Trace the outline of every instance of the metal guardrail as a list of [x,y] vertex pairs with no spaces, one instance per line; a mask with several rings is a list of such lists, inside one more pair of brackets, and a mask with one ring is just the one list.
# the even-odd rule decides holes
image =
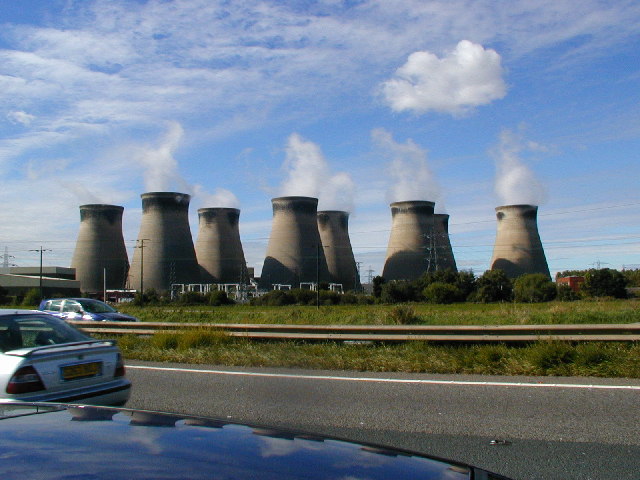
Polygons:
[[591,324],[577,325],[573,324],[543,325],[455,326],[420,325],[303,325],[257,324],[182,323],[160,322],[111,322],[69,321],[87,333],[119,335],[128,334],[149,336],[159,332],[178,332],[207,329],[222,331],[230,336],[250,339],[281,340],[376,342],[401,342],[410,341],[479,343],[486,342],[515,343],[524,343],[544,340],[633,342],[640,341],[640,323],[628,324]]

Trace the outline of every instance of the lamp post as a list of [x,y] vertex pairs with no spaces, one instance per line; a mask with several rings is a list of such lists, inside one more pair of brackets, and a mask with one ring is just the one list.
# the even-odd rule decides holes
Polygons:
[[39,252],[40,256],[39,275],[39,293],[40,299],[41,301],[44,297],[43,292],[43,252],[46,251],[52,251],[49,249],[44,249],[41,245],[39,249],[32,249],[28,251]]

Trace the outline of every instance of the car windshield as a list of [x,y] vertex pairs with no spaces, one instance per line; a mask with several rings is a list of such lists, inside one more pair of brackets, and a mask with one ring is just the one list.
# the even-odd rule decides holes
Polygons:
[[117,311],[114,308],[107,304],[103,302],[95,300],[79,300],[79,302],[82,306],[83,310],[90,313],[113,313]]
[[73,327],[58,319],[47,315],[9,315],[0,317],[0,351],[4,352],[17,349],[59,344],[90,340],[90,338]]

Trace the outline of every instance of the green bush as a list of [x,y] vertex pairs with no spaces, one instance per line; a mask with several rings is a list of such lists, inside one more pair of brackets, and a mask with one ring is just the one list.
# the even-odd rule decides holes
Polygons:
[[526,274],[519,277],[515,280],[513,291],[515,302],[533,303],[551,301],[556,297],[557,293],[556,285],[545,275],[540,273]]
[[176,303],[182,305],[201,305],[206,303],[207,299],[202,293],[198,292],[186,292],[179,294],[176,300]]
[[587,272],[585,276],[585,281],[582,286],[582,291],[586,294],[593,297],[603,297],[626,298],[627,294],[626,290],[627,278],[619,271],[612,269],[605,268],[603,269],[592,269]]
[[380,298],[382,294],[382,290],[383,286],[386,282],[386,280],[381,276],[377,276],[373,278],[373,295],[374,297],[379,299]]
[[382,286],[382,290],[380,298],[383,303],[401,303],[413,301],[417,301],[418,297],[417,284],[405,281],[390,281],[392,282],[386,283]]
[[560,301],[574,301],[579,300],[580,296],[570,287],[567,285],[557,285],[557,292],[556,299]]
[[205,299],[207,304],[211,306],[219,306],[235,304],[233,300],[229,298],[226,292],[219,290],[213,290],[207,295]]
[[259,297],[256,297],[251,300],[251,305],[274,306],[294,305],[296,302],[294,295],[287,291],[281,290],[273,290]]
[[455,285],[441,282],[433,282],[423,290],[423,295],[427,302],[438,304],[450,304],[459,300],[463,293]]
[[545,373],[550,370],[556,370],[560,367],[564,367],[569,364],[573,363],[576,358],[576,351],[574,347],[568,343],[558,342],[541,343],[531,350],[532,363],[539,368]]
[[422,323],[420,317],[416,314],[414,309],[408,305],[399,305],[392,308],[388,313],[388,317],[391,321],[393,323],[400,325],[409,325]]
[[34,288],[27,291],[22,301],[22,305],[25,306],[38,306],[42,300],[39,289]]
[[476,280],[477,290],[471,295],[470,299],[475,302],[484,303],[510,301],[512,298],[513,289],[511,280],[506,275],[504,271],[498,269],[487,271],[480,277]]

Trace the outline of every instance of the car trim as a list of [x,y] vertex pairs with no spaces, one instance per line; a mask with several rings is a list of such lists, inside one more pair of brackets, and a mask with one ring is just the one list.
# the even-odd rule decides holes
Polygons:
[[10,355],[24,357],[29,357],[36,353],[39,353],[45,350],[56,349],[67,347],[79,346],[83,345],[102,344],[108,344],[104,346],[116,346],[116,340],[100,340],[96,339],[96,340],[83,341],[41,346],[30,348],[25,352],[21,352],[24,348],[11,351],[4,352],[5,355]]
[[69,396],[68,392],[59,392],[63,395],[48,394],[31,397],[10,399],[14,401],[27,402],[72,402],[89,398],[102,396],[132,389],[131,388],[131,383],[128,381],[124,384],[104,389],[97,389],[87,392],[71,394]]

